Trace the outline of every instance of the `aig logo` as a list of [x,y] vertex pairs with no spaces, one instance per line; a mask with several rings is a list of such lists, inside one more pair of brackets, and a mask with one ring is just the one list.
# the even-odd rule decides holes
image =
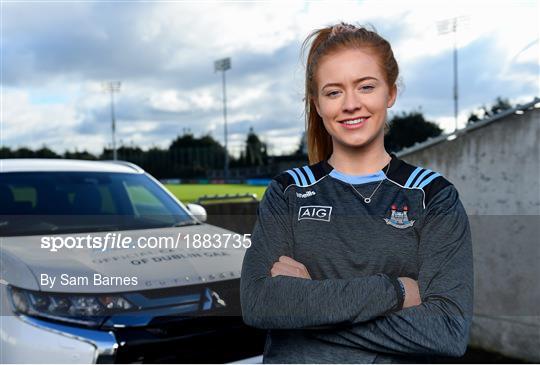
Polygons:
[[331,215],[332,207],[328,206],[301,206],[299,210],[298,216],[298,220],[307,219],[325,221],[329,222]]

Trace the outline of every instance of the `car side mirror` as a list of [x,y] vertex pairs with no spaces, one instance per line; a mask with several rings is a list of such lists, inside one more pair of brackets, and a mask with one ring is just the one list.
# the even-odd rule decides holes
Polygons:
[[192,214],[198,219],[202,222],[206,222],[207,218],[207,213],[204,207],[200,205],[191,203],[190,203],[186,205],[187,208],[190,212]]

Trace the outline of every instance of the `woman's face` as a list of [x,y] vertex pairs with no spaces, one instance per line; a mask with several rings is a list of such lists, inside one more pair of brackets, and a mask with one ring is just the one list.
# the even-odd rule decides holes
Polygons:
[[332,137],[334,149],[342,147],[364,147],[377,140],[384,144],[384,126],[387,114],[387,109],[394,104],[397,92],[395,87],[389,88],[375,56],[358,49],[349,49],[336,52],[322,58],[316,71],[317,96],[315,100],[316,108],[324,123],[325,128]]

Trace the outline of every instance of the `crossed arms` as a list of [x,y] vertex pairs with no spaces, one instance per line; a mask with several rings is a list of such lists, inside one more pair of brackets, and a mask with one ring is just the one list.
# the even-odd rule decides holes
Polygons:
[[466,349],[472,315],[473,276],[471,235],[467,217],[454,186],[449,186],[440,191],[426,207],[426,219],[421,231],[419,247],[419,270],[418,285],[422,303],[414,307],[404,308],[396,278],[382,273],[369,276],[343,279],[307,280],[303,278],[281,275],[273,277],[269,275],[270,269],[281,255],[291,256],[292,231],[287,219],[287,203],[278,184],[272,181],[259,207],[259,217],[252,235],[252,246],[246,251],[241,276],[241,301],[244,320],[248,325],[268,329],[310,329],[309,335],[330,343],[356,347],[360,349],[397,354],[415,354],[453,356],[462,356]]

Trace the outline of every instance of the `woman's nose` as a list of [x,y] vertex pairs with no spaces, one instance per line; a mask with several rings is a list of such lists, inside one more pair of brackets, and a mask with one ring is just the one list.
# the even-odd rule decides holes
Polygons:
[[361,109],[362,105],[360,98],[360,97],[353,92],[346,92],[344,96],[343,111],[346,112],[354,112],[360,109]]

